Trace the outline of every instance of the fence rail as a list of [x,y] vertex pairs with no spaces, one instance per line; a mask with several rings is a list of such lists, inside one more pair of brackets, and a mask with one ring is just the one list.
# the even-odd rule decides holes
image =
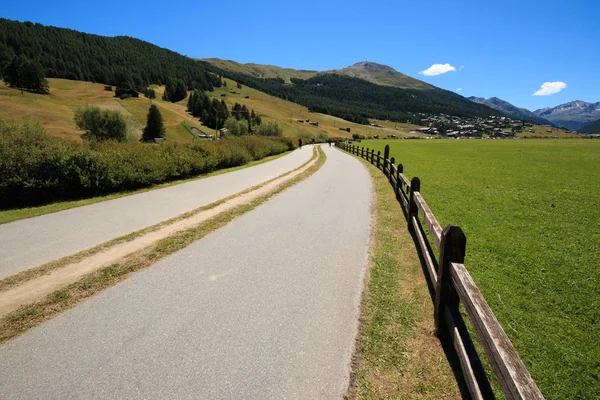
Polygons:
[[[459,309],[459,303],[463,304],[467,315],[476,333],[478,341],[483,349],[503,392],[507,399],[542,399],[544,398],[518,354],[464,265],[466,238],[459,225],[449,225],[443,229],[420,192],[420,181],[417,176],[409,180],[403,173],[403,165],[389,155],[389,145],[385,147],[384,155],[373,150],[346,143],[338,143],[337,146],[370,162],[382,171],[394,189],[396,197],[407,213],[408,228],[413,234],[422,254],[429,280],[435,293],[434,300],[434,317],[437,334],[447,334],[459,361],[465,382],[473,399],[492,399],[494,395]],[[421,218],[427,228],[428,236],[422,224]],[[434,250],[440,255],[437,259]]]

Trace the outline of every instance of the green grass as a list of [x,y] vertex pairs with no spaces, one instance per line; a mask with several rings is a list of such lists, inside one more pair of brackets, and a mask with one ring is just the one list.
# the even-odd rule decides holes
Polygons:
[[167,187],[183,183],[206,178],[258,165],[270,161],[274,160],[288,154],[289,151],[277,155],[271,156],[240,166],[219,170],[196,177],[187,179],[174,181],[156,185],[150,187],[132,191],[121,192],[103,196],[99,196],[85,199],[66,201],[61,201],[37,207],[30,207],[2,210],[0,210],[0,225],[19,220],[74,208],[127,196],[148,191]]
[[443,226],[452,223],[461,225],[467,236],[467,267],[546,398],[551,399],[577,398],[595,399],[600,397],[600,333],[598,326],[600,319],[599,255],[600,251],[600,178],[597,173],[600,157],[600,143],[584,140],[506,141],[424,141],[363,141],[360,145],[382,151],[386,143],[390,144],[392,156],[402,163],[406,177],[420,176],[422,194]]

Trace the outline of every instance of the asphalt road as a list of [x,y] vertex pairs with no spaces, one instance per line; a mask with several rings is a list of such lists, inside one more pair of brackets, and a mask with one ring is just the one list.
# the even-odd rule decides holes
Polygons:
[[337,150],[326,148],[328,159],[325,165],[311,177],[197,242],[91,298],[74,308],[0,347],[0,391],[2,399],[106,399],[111,398],[184,399],[333,399],[342,397],[348,384],[351,355],[356,334],[363,277],[366,268],[371,204],[371,183],[367,172],[360,162]]
[[214,202],[276,177],[297,167],[309,160],[312,155],[312,148],[307,147],[275,160],[255,166],[232,172],[121,198],[0,225],[0,279],[94,246]]

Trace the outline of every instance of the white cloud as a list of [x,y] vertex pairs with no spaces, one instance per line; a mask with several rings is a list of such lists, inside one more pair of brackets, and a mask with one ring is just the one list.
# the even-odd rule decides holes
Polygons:
[[433,64],[432,66],[425,70],[419,72],[419,74],[421,74],[427,76],[434,76],[446,73],[452,71],[456,71],[455,67],[447,63],[445,64]]
[[463,89],[464,88],[458,88],[454,91],[457,93],[461,92]]
[[544,96],[551,95],[557,93],[561,91],[567,87],[566,83],[558,81],[554,82],[546,82],[541,85],[540,89],[533,94],[535,96]]

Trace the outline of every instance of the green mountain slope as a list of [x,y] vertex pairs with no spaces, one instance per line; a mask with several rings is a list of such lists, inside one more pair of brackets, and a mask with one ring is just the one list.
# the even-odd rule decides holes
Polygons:
[[42,25],[37,23],[12,21],[0,18],[0,71],[17,55],[37,60],[43,66],[47,77],[80,80],[116,85],[125,81],[139,90],[152,83],[163,84],[169,79],[177,78],[182,79],[187,83],[189,89],[196,88],[206,90],[212,90],[214,86],[220,86],[220,79],[213,74],[208,73],[202,64],[177,53],[131,37],[107,37],[79,32],[73,30]]
[[420,124],[422,117],[419,113],[437,114],[442,113],[460,116],[478,116],[501,115],[501,113],[486,106],[475,103],[455,93],[437,88],[427,90],[407,89],[378,85],[362,79],[337,74],[323,73],[306,80],[291,77],[291,84],[286,84],[283,79],[265,79],[225,70],[221,70],[215,67],[214,72],[261,91],[308,107],[310,111],[336,116],[352,122],[367,124],[369,119],[387,120]]
[[589,124],[578,130],[579,133],[592,134],[599,134],[600,132],[600,119],[596,121]]

